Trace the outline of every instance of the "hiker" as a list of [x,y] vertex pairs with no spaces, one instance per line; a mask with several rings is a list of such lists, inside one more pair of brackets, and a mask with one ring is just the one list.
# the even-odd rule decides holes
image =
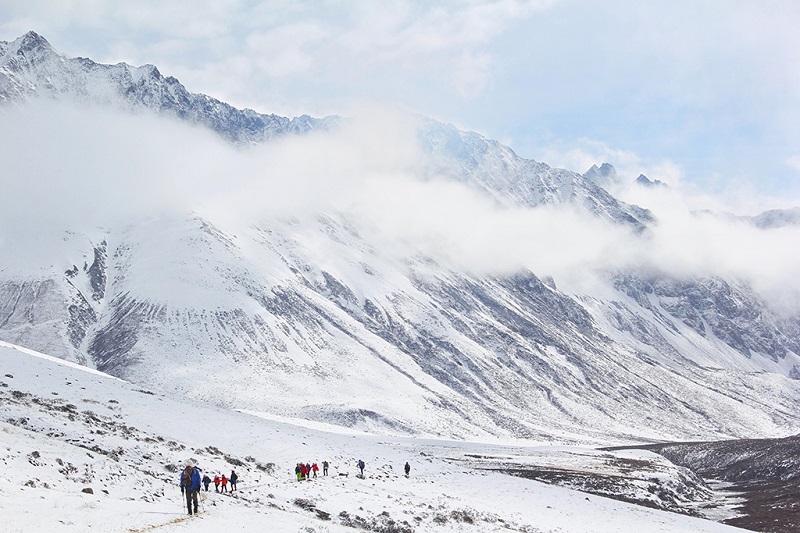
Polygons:
[[325,461],[323,461],[323,476],[328,476],[328,474],[329,464],[327,460]]
[[216,474],[213,481],[214,481],[215,487],[215,492],[219,492],[219,488],[221,481],[219,474]]
[[313,477],[316,478],[319,470],[317,463],[313,463],[311,467],[311,468],[313,472]]
[[361,474],[362,478],[364,475],[363,470],[364,472],[365,465],[364,461],[360,459],[359,460],[357,463],[358,468],[360,469]]
[[304,480],[308,478],[308,474],[309,474],[308,470],[305,464],[301,463],[300,462],[301,474],[303,480]]
[[408,462],[406,462],[404,469],[406,478],[407,477],[409,476],[410,470],[411,468]]
[[206,492],[208,491],[209,485],[211,483],[211,479],[206,473],[202,479],[203,484]]
[[236,489],[236,485],[238,478],[237,474],[232,470],[230,478],[231,490],[231,491],[235,491]]
[[302,481],[302,469],[300,463],[297,463],[295,468],[295,472],[298,481]]
[[201,479],[199,469],[194,465],[192,461],[188,461],[180,477],[180,485],[186,498],[188,514],[191,515],[198,512],[198,493],[201,487]]
[[221,492],[224,493],[228,492],[227,490],[227,486],[228,480],[224,474],[223,474],[221,478]]

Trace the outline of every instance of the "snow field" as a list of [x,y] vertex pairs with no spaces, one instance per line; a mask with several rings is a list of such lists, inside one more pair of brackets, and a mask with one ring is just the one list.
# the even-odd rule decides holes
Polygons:
[[[381,531],[503,531],[546,532],[733,531],[737,529],[707,521],[649,509],[478,468],[460,460],[466,454],[489,456],[499,451],[536,460],[588,465],[594,451],[570,447],[512,446],[495,443],[441,441],[329,432],[152,393],[117,379],[4,346],[0,348],[2,402],[0,406],[0,503],[5,519],[0,525],[0,532],[35,531],[179,532],[196,526],[223,527],[229,531]],[[201,515],[188,519],[177,483],[178,469],[191,456],[210,477],[235,469],[240,477],[238,492],[226,495],[203,491]],[[293,470],[298,461],[321,463],[325,458],[331,462],[330,477],[297,482]],[[355,462],[360,458],[366,461],[365,479],[357,478]],[[411,477],[401,475],[405,460],[412,464]],[[80,492],[89,486],[94,494]]]

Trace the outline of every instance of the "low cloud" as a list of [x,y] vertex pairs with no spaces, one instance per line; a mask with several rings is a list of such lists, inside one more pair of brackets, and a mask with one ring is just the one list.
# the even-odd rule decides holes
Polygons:
[[608,269],[636,268],[680,277],[717,275],[747,280],[767,297],[797,302],[800,266],[800,227],[760,230],[741,220],[693,213],[701,202],[678,187],[655,189],[629,188],[623,198],[652,210],[658,222],[642,235],[601,222],[570,207],[503,208],[473,187],[426,174],[426,156],[417,140],[417,121],[408,115],[367,108],[335,133],[318,132],[303,136],[287,136],[247,150],[236,149],[209,132],[162,118],[111,113],[106,109],[80,108],[42,102],[18,110],[5,110],[0,127],[0,158],[5,162],[0,184],[8,203],[0,214],[0,244],[4,254],[15,253],[7,247],[39,232],[88,231],[98,227],[117,227],[162,214],[181,216],[194,212],[221,224],[265,224],[290,217],[307,221],[326,213],[342,213],[383,257],[402,260],[421,252],[452,267],[477,274],[507,274],[523,268],[556,278],[558,285],[577,291],[598,290],[596,273]]
[[795,155],[788,158],[785,160],[786,165],[795,170],[799,172],[800,172],[800,156]]

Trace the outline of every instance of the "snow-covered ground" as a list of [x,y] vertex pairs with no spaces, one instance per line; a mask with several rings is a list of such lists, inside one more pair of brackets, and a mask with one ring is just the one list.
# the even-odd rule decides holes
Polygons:
[[[378,436],[304,425],[170,397],[170,391],[148,391],[119,379],[7,344],[0,345],[0,532],[44,531],[186,531],[199,525],[206,530],[245,531],[329,532],[362,530],[383,532],[442,531],[603,532],[717,532],[738,530],[715,522],[638,506],[503,473],[509,464],[617,475],[624,470],[631,479],[645,478],[635,465],[644,465],[664,478],[677,479],[675,468],[650,452],[605,452],[584,448],[551,446],[535,443],[490,443],[443,441]],[[228,494],[202,492],[200,515],[188,518],[177,482],[179,468],[192,458],[206,474],[229,473],[234,468],[239,476],[239,491]],[[331,462],[330,476],[299,483],[292,472],[296,462]],[[356,477],[358,458],[366,462],[365,478]],[[406,460],[412,468],[409,478],[401,473]]]

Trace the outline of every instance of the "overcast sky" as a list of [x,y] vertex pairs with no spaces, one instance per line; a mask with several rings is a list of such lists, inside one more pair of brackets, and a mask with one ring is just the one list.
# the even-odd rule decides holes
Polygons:
[[289,116],[358,113],[364,103],[387,104],[418,112],[503,141],[522,155],[583,173],[592,163],[610,162],[632,180],[642,171],[650,177],[744,198],[770,196],[778,208],[797,204],[800,193],[800,2],[759,0],[614,1],[590,0],[496,0],[410,2],[391,0],[306,1],[196,0],[188,1],[0,0],[0,40],[12,40],[31,29],[43,35],[61,53],[107,63],[154,64],[166,75],[176,76],[191,92],[205,93],[240,107]]

